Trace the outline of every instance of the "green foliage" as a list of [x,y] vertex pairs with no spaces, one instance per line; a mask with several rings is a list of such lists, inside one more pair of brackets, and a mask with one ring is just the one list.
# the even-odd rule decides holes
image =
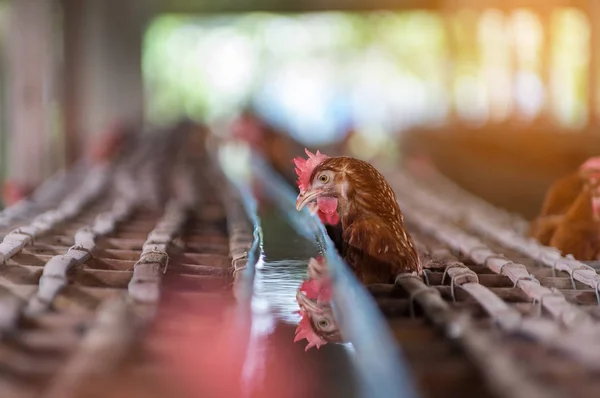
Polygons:
[[[589,22],[584,14],[574,9],[559,9],[554,13],[551,25],[553,42],[550,59],[542,59],[542,45],[548,29],[533,12],[525,9],[506,14],[498,10],[477,11],[465,9],[445,14],[426,11],[354,13],[331,12],[298,14],[275,14],[263,12],[195,17],[171,15],[160,16],[150,26],[145,37],[143,65],[145,79],[148,116],[153,122],[166,123],[182,115],[210,120],[231,114],[251,100],[268,82],[281,76],[290,77],[321,64],[321,76],[327,76],[326,84],[350,92],[367,78],[380,87],[382,97],[390,96],[390,87],[396,87],[401,80],[411,79],[426,87],[428,102],[443,95],[452,107],[463,109],[488,109],[498,87],[490,76],[498,75],[493,69],[503,69],[506,75],[515,66],[530,73],[544,76],[544,68],[550,68],[553,78],[551,86],[552,107],[559,121],[566,125],[580,124],[587,114],[589,51]],[[510,60],[517,55],[516,63]]]
[[[335,12],[300,14],[283,14],[255,13],[191,18],[171,15],[160,16],[150,26],[145,37],[143,65],[147,95],[148,116],[153,122],[166,123],[183,114],[194,117],[210,119],[231,113],[251,99],[253,95],[272,76],[263,72],[277,72],[298,62],[321,61],[332,64],[337,72],[333,84],[352,85],[357,67],[366,61],[365,51],[375,49],[390,56],[393,61],[391,80],[398,73],[408,74],[420,79],[435,80],[442,76],[440,59],[444,50],[443,24],[439,15],[419,11],[404,13],[377,12],[366,14],[354,14]],[[237,62],[246,63],[245,67],[231,68],[232,72],[245,75],[247,79],[239,79],[240,88],[229,87],[218,79],[225,79],[214,71],[227,46],[245,53],[246,58],[240,57]],[[232,67],[225,62],[220,68]]]

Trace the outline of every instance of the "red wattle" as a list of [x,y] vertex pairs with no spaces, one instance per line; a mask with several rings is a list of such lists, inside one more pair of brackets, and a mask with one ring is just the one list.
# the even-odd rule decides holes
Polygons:
[[329,225],[337,225],[339,221],[339,217],[337,213],[338,201],[336,198],[330,197],[320,197],[317,199],[318,213],[319,217],[324,224]]
[[336,198],[330,197],[319,197],[317,200],[317,204],[319,208],[320,211],[327,214],[335,213],[337,210],[338,201]]
[[318,215],[323,224],[328,225],[337,225],[339,222],[339,217],[337,213],[328,214],[320,211],[319,210]]

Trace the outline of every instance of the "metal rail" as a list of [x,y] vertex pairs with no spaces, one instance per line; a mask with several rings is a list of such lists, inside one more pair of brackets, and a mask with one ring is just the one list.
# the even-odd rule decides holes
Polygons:
[[[404,397],[409,398],[418,397],[415,384],[400,350],[392,336],[388,326],[378,307],[366,289],[354,276],[337,252],[322,223],[305,209],[301,213],[295,209],[296,192],[257,154],[252,154],[251,175],[262,183],[268,196],[272,197],[298,233],[311,239],[317,238],[329,267],[333,286],[332,305],[342,335],[352,343],[355,349],[354,362],[361,384],[362,396],[372,398]],[[242,192],[244,202],[254,207],[256,203],[248,198],[250,190],[246,184]]]

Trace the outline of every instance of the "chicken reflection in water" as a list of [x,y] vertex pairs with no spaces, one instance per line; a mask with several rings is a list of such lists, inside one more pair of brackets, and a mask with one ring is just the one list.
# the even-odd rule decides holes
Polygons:
[[266,255],[257,263],[251,307],[250,335],[239,327],[239,320],[235,300],[230,295],[202,294],[192,300],[193,294],[186,299],[168,300],[163,308],[164,314],[158,317],[164,338],[179,348],[167,353],[176,384],[169,382],[170,396],[174,388],[184,391],[172,396],[191,397],[225,397],[350,398],[355,396],[354,376],[347,345],[336,344],[306,353],[303,345],[293,343],[294,331],[300,319],[296,293],[307,273],[307,258],[316,251],[315,243],[293,234],[281,214],[263,215],[264,248]]
[[296,330],[295,342],[305,339],[309,342],[305,349],[306,351],[313,347],[319,348],[326,343],[342,343],[343,340],[331,306],[331,284],[328,276],[322,270],[324,269],[323,258],[319,256],[315,259],[311,259],[308,266],[309,278],[307,281],[303,282],[297,292],[296,297],[300,310],[299,312],[301,319]]

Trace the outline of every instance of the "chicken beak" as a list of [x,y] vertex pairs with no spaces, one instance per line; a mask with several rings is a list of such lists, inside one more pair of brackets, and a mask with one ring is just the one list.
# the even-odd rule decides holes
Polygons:
[[296,298],[299,305],[301,309],[303,309],[308,312],[317,313],[323,313],[324,309],[320,307],[319,306],[317,302],[318,301],[312,300],[307,297],[300,291],[298,291],[296,295]]
[[296,201],[296,208],[299,212],[301,210],[309,203],[316,200],[319,195],[321,194],[321,190],[313,190],[311,191],[307,191],[304,193],[299,194]]

